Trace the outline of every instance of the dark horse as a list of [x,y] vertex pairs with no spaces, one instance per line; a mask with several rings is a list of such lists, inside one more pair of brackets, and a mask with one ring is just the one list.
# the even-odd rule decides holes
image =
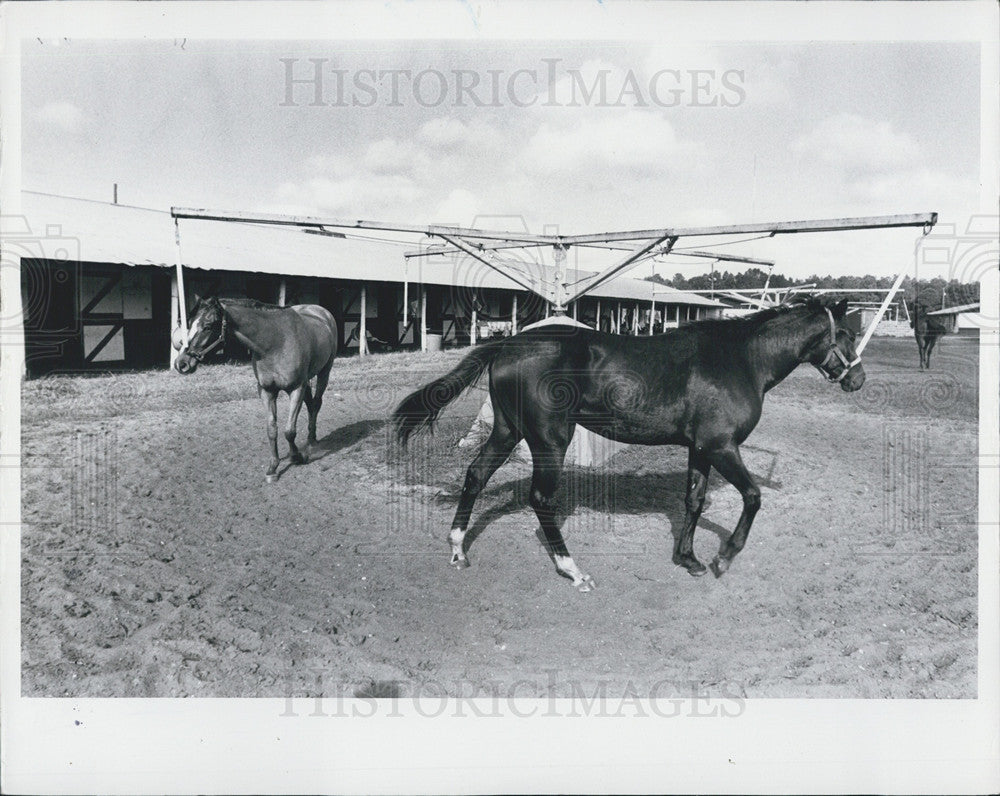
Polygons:
[[930,365],[930,355],[938,339],[946,335],[948,330],[947,324],[942,316],[928,316],[926,309],[921,303],[915,303],[911,320],[911,326],[914,330],[915,337],[918,345],[920,357],[920,370],[929,369]]
[[689,453],[685,522],[673,549],[673,561],[697,577],[707,570],[693,553],[693,535],[701,512],[712,466],[742,493],[744,508],[737,525],[711,566],[719,578],[745,544],[753,520],[760,506],[760,491],[742,461],[739,447],[760,420],[764,395],[802,363],[809,362],[846,391],[859,390],[866,377],[854,349],[854,334],[843,326],[847,301],[831,305],[812,299],[805,303],[766,309],[742,319],[698,321],[656,336],[626,337],[577,328],[540,328],[474,349],[454,370],[404,398],[392,417],[403,445],[414,431],[434,423],[440,412],[489,367],[491,396],[495,417],[492,433],[469,468],[450,534],[451,563],[460,569],[468,566],[463,544],[475,498],[523,437],[532,452],[533,468],[530,497],[558,571],[571,578],[580,591],[590,591],[595,582],[573,562],[561,535],[554,498],[566,451],[577,423],[596,433],[624,443],[651,445],[674,444],[687,446]]
[[[325,308],[315,305],[296,305],[285,308],[245,299],[219,299],[214,297],[198,302],[189,329],[187,346],[181,348],[174,365],[181,374],[191,374],[207,355],[224,344],[228,329],[251,351],[253,368],[267,413],[267,434],[272,454],[265,475],[267,482],[276,481],[278,464],[276,402],[279,391],[286,391],[290,398],[288,421],[285,430],[291,461],[297,465],[306,461],[295,443],[297,419],[303,400],[308,410],[308,447],[316,443],[316,422],[337,350],[338,331],[335,319]],[[310,388],[309,380],[316,376],[315,390]]]

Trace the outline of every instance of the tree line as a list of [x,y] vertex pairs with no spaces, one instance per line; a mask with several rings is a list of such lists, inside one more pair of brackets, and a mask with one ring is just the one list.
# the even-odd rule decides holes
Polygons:
[[[940,277],[916,280],[908,276],[903,279],[902,290],[908,304],[919,303],[929,309],[966,305],[980,300],[979,282],[963,283],[955,279],[947,280]],[[677,289],[704,290],[763,289],[768,275],[763,269],[753,267],[739,272],[721,271],[689,277],[677,272],[673,278],[664,278],[657,274],[646,279]],[[769,288],[781,288],[809,284],[818,288],[844,290],[844,296],[853,301],[875,301],[875,295],[863,293],[849,293],[853,289],[890,289],[895,281],[894,277],[879,277],[869,274],[862,276],[851,275],[847,276],[813,275],[803,279],[792,279],[774,272],[770,277]]]

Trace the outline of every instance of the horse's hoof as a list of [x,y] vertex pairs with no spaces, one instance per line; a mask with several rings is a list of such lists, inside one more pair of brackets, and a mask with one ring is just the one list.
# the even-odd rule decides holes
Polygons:
[[707,570],[705,566],[697,559],[693,557],[682,557],[678,556],[673,558],[673,563],[686,569],[692,577],[699,577],[705,574]]
[[591,576],[585,575],[579,582],[575,583],[577,590],[583,593],[589,592],[596,589],[596,583]]
[[265,479],[267,483],[273,483],[277,481],[280,476],[276,473],[265,474]]
[[290,462],[294,465],[301,465],[306,463],[305,458],[300,454],[295,454],[290,456]]
[[712,562],[711,567],[714,575],[717,579],[722,577],[722,576],[728,569],[730,565],[729,561],[720,557],[716,557]]
[[462,558],[452,557],[451,564],[455,569],[460,570],[469,568],[470,564],[467,558]]

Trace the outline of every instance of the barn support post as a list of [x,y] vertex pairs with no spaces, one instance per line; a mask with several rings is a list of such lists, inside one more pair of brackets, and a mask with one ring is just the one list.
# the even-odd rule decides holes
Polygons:
[[601,332],[601,304],[600,299],[597,299],[596,308],[596,329]]
[[360,321],[359,344],[359,355],[364,356],[368,354],[367,345],[367,296],[366,285],[362,283],[360,291]]
[[655,298],[651,300],[651,306],[649,312],[649,329],[648,333],[651,337],[654,333],[655,311]]
[[422,353],[427,351],[427,293],[426,286],[422,284],[421,289],[420,312],[421,312],[420,323],[420,344]]
[[477,342],[477,325],[478,321],[477,310],[474,303],[471,311],[470,336],[470,345],[474,347]]
[[179,321],[178,296],[178,290],[177,277],[176,273],[172,273],[170,279],[170,327],[169,366],[174,367],[178,352],[173,348],[173,332],[177,328]]
[[573,302],[573,312],[572,316],[574,321],[578,321],[578,306],[579,300]]
[[183,347],[188,344],[188,330],[186,300],[186,295],[184,285],[183,260],[182,259],[179,226],[179,219],[175,217],[174,221],[175,227],[175,242],[177,259],[176,262],[176,273],[179,315],[180,323],[182,330],[181,338]]
[[286,305],[287,289],[287,281],[285,277],[282,277],[279,282],[278,297],[278,306],[284,307]]
[[638,302],[634,305],[633,314],[633,322],[632,326],[633,336],[638,336],[639,328],[639,307]]
[[409,311],[408,300],[409,296],[408,281],[404,274],[403,293],[403,310],[402,321],[404,329],[407,327],[409,318]]
[[620,334],[620,329],[622,308],[620,300],[617,304],[617,312],[615,320],[615,334]]
[[518,331],[517,326],[518,298],[516,291],[512,297],[512,329],[511,334],[516,335]]

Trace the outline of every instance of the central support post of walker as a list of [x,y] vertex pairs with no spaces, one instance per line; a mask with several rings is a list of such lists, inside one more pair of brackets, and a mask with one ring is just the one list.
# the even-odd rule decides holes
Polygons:
[[554,260],[554,270],[551,301],[553,316],[564,316],[566,312],[568,289],[566,266],[567,252],[568,246],[563,244],[555,244],[553,248]]

